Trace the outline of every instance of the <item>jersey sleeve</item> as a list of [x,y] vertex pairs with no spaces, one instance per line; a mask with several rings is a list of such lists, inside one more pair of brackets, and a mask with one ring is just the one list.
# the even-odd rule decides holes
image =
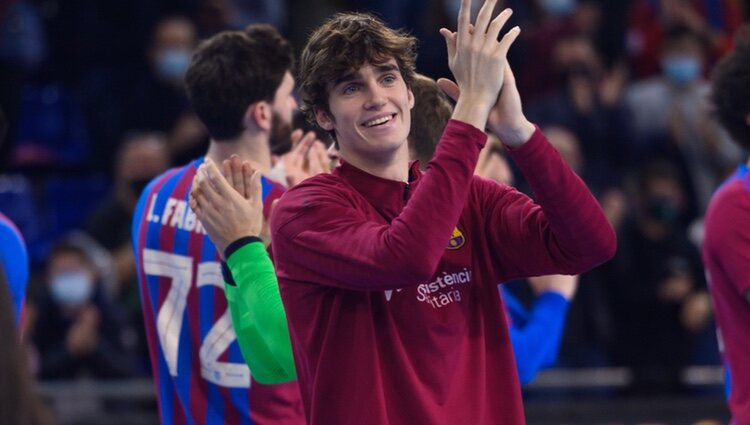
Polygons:
[[10,292],[14,309],[14,316],[17,324],[20,324],[29,273],[29,265],[28,254],[20,232],[13,226],[9,220],[0,217],[0,273],[4,271],[6,279]]
[[286,315],[281,300],[274,268],[262,242],[251,242],[240,247],[228,256],[227,263],[233,282],[224,284],[232,321],[242,353],[255,379],[262,384],[276,384],[296,380],[296,373],[288,330]]
[[741,197],[725,197],[723,202],[714,209],[706,222],[706,237],[705,244],[707,253],[725,273],[739,294],[748,299],[750,292],[750,225],[746,225],[750,216],[750,204]]
[[580,274],[610,259],[616,251],[616,236],[598,203],[583,182],[562,159],[538,129],[524,146],[511,151],[511,155],[524,174],[534,193],[536,201],[512,188],[479,178],[475,179],[477,202],[481,202],[485,219],[486,232],[494,261],[500,274],[498,281],[506,281],[522,277],[552,274]]
[[[528,384],[542,368],[550,366],[555,362],[564,328],[566,314],[568,309],[569,303],[563,296],[555,292],[546,292],[538,297],[528,313],[525,323],[519,323],[513,322],[509,331],[516,362],[519,378],[522,384]],[[512,296],[507,291],[503,291],[503,297]]]

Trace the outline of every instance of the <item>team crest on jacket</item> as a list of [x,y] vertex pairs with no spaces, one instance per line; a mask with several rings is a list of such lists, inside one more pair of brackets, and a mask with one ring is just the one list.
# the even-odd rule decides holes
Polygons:
[[453,231],[447,247],[450,250],[455,250],[461,248],[465,242],[465,238],[462,232],[456,226]]

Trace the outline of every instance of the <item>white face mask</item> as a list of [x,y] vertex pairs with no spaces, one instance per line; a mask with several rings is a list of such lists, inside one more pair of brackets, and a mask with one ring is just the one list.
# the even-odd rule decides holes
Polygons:
[[51,293],[52,297],[57,303],[73,307],[80,306],[90,299],[93,289],[93,282],[89,274],[83,270],[70,271],[59,273],[51,278]]

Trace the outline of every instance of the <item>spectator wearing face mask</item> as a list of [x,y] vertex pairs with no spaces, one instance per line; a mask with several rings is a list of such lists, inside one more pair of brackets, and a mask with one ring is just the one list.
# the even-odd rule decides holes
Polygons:
[[159,131],[166,134],[170,153],[177,164],[193,158],[206,150],[208,138],[205,131],[190,106],[185,93],[184,77],[197,41],[196,30],[192,21],[187,18],[179,16],[172,16],[163,19],[157,23],[153,31],[151,42],[146,51],[146,56],[149,67],[149,71],[137,85],[127,103],[126,128]]
[[670,155],[678,160],[683,161],[689,172],[698,215],[703,213],[714,189],[725,175],[740,161],[741,152],[718,127],[711,118],[708,101],[709,83],[704,77],[706,61],[706,40],[688,27],[674,27],[666,33],[661,56],[661,75],[632,84],[626,91],[625,99],[632,116],[636,158],[647,158],[656,153]]
[[732,46],[732,37],[746,19],[746,4],[741,0],[634,0],[629,2],[629,10],[627,14],[627,50],[634,79],[641,79],[657,75],[660,68],[660,49],[668,35],[670,28],[680,26],[689,28],[691,32],[698,34],[706,41],[707,57],[710,63],[729,51]]
[[625,224],[619,238],[619,248],[613,264],[616,270],[609,285],[617,337],[612,355],[617,364],[630,367],[633,372],[633,391],[640,393],[674,392],[683,390],[680,377],[682,370],[691,360],[696,348],[696,337],[706,328],[711,315],[704,274],[697,248],[687,239],[685,232],[686,199],[684,185],[675,166],[667,161],[651,161],[639,174],[632,198],[637,199],[636,213]]
[[108,378],[125,378],[133,375],[133,360],[129,352],[125,350],[123,340],[126,336],[124,320],[118,309],[108,301],[99,283],[99,277],[95,267],[84,249],[63,240],[53,248],[48,261],[44,294],[38,304],[36,320],[31,335],[34,346],[38,351],[40,362],[39,378],[44,379],[72,379],[81,377]]

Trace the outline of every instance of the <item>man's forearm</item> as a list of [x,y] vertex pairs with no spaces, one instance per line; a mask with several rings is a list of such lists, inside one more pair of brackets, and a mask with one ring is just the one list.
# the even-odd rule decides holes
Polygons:
[[289,336],[285,311],[282,304],[274,269],[263,243],[257,238],[244,238],[229,246],[225,254],[227,259],[225,274],[226,283],[225,289],[232,320],[241,350],[257,381],[266,384],[274,384],[296,380],[296,374]]

